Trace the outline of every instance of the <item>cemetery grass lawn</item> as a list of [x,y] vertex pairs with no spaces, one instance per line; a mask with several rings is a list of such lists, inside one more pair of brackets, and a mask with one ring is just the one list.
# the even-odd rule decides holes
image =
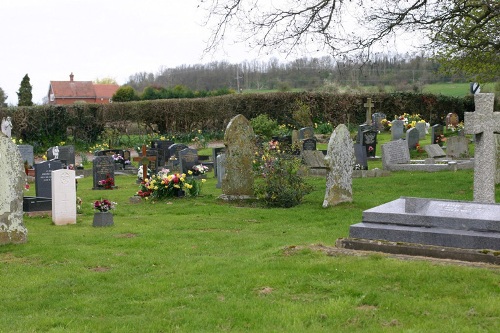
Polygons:
[[[166,202],[131,204],[128,199],[139,189],[133,176],[116,176],[117,190],[92,191],[92,178],[80,179],[77,195],[83,199],[84,210],[74,226],[54,226],[48,217],[25,217],[25,223],[29,231],[27,244],[0,246],[2,298],[0,305],[0,332],[253,332],[500,332],[500,269],[489,265],[459,265],[437,260],[399,259],[382,254],[353,254],[348,251],[338,251],[330,257],[318,249],[334,245],[336,238],[347,237],[350,225],[361,221],[362,211],[403,196],[472,200],[472,169],[455,172],[422,173],[416,172],[394,172],[390,177],[353,179],[354,202],[325,209],[321,208],[325,187],[324,178],[308,178],[314,189],[299,206],[288,209],[266,209],[255,203],[228,203],[217,200],[219,193],[211,173],[200,198],[173,199]],[[118,202],[114,215],[115,227],[92,228],[92,200],[106,198]],[[500,202],[500,188],[497,187],[497,202]]]

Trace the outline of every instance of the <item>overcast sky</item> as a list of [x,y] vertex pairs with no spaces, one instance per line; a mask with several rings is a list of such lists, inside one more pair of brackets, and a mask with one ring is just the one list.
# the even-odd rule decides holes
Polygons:
[[0,0],[0,24],[1,38],[0,65],[0,86],[8,96],[7,104],[17,105],[17,92],[23,77],[27,73],[33,88],[33,102],[39,104],[47,94],[50,81],[59,81],[68,80],[71,72],[75,74],[75,80],[88,81],[106,77],[114,78],[120,85],[126,83],[129,76],[139,72],[151,72],[156,74],[161,67],[176,67],[183,64],[194,64],[225,60],[234,63],[255,59],[259,55],[246,52],[239,47],[228,45],[221,51],[214,55],[202,57],[205,43],[211,31],[202,26],[205,12],[196,9],[199,0]]

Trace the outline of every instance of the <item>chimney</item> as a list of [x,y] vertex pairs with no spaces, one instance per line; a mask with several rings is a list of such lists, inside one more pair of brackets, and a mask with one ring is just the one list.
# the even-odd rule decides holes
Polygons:
[[70,78],[70,82],[73,82],[74,76],[72,72],[71,71]]

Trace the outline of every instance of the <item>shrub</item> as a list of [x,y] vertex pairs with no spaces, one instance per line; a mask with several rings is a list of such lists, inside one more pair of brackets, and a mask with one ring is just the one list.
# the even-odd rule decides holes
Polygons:
[[267,114],[262,114],[250,120],[251,124],[253,128],[255,134],[261,137],[266,140],[268,140],[277,132],[279,128],[278,123],[274,120],[270,119]]

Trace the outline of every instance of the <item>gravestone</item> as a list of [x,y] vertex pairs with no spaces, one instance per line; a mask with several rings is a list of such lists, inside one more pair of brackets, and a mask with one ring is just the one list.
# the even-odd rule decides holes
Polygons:
[[494,94],[490,93],[481,93],[474,95],[475,105],[475,112],[465,112],[464,116],[465,134],[475,134],[474,197],[474,201],[480,202],[491,203],[495,203],[495,184],[496,162],[496,150],[494,132],[500,133],[500,112],[494,112]]
[[419,131],[415,128],[411,128],[407,130],[406,135],[406,140],[408,147],[408,149],[412,150],[416,149],[417,144],[419,144]]
[[56,159],[60,160],[62,163],[64,168],[70,165],[75,165],[75,150],[73,145],[70,145],[66,146],[59,146],[51,147],[47,150],[46,154],[47,156],[47,160],[51,160]]
[[11,138],[11,132],[13,127],[10,116],[6,116],[8,117],[2,119],[1,126],[1,132],[6,136],[9,138]]
[[157,174],[159,171],[158,157],[159,151],[156,149],[147,149],[146,151],[146,155],[149,160],[149,164],[148,167],[152,172],[153,174]]
[[363,141],[363,132],[367,131],[372,130],[372,126],[371,125],[363,124],[358,126],[358,131],[356,137],[356,143],[362,143]]
[[57,160],[52,161],[45,161],[38,163],[34,165],[35,173],[35,177],[36,197],[45,198],[52,198],[52,171],[62,169],[62,163]]
[[223,179],[225,174],[225,153],[220,153],[222,154],[218,154],[216,158],[217,172],[217,181],[216,188],[221,188]]
[[254,177],[253,172],[253,161],[256,148],[254,143],[255,135],[250,122],[241,114],[232,118],[227,126],[224,137],[224,143],[226,148],[225,169],[225,173],[222,182],[222,193],[221,198],[229,200],[234,199],[242,199],[251,198],[253,194]]
[[[179,152],[184,149],[189,148],[187,145],[183,144],[174,144],[169,146],[168,151],[169,159],[167,162],[170,168],[174,169],[175,168],[179,167]],[[174,157],[176,159],[171,159]]]
[[298,136],[299,140],[310,139],[315,139],[314,130],[312,127],[304,127],[299,130]]
[[420,140],[424,140],[426,135],[426,123],[422,122],[417,122],[415,126],[419,133],[419,138]]
[[0,133],[0,245],[12,243],[23,243],[27,241],[27,230],[23,222],[23,194],[26,178],[21,158],[21,155],[15,144],[4,134]]
[[118,149],[106,149],[108,150],[103,150],[95,152],[94,156],[109,156],[113,157],[113,158],[115,165],[119,165],[123,168],[125,168],[126,161],[130,161],[130,151],[126,150]]
[[159,167],[164,167],[168,161],[170,157],[169,147],[174,144],[174,141],[168,140],[153,140],[151,143],[151,148],[159,150],[158,151],[158,163]]
[[446,156],[453,159],[464,158],[469,158],[469,151],[468,147],[469,141],[465,136],[452,136],[447,138],[446,152]]
[[367,157],[376,157],[376,152],[377,136],[378,132],[374,130],[367,130],[362,133],[362,139],[361,143],[365,148],[367,155]]
[[309,138],[311,139],[306,139],[302,140],[302,150],[316,150],[316,140],[313,138]]
[[453,127],[457,127],[459,123],[459,118],[458,114],[454,113],[448,113],[446,117],[446,124],[447,128]]
[[154,161],[154,163],[155,163],[157,156],[148,156],[146,145],[142,145],[141,152],[141,156],[132,158],[135,162],[139,162],[140,166],[139,171],[142,166],[142,173],[143,171],[142,178],[140,179],[144,180],[148,178],[148,169],[152,170],[151,169],[150,167]]
[[304,150],[302,153],[302,159],[304,163],[308,168],[310,174],[312,175],[325,176],[327,170],[325,162],[325,156],[322,151],[314,150]]
[[354,150],[355,160],[356,165],[359,165],[359,169],[362,170],[368,170],[368,163],[366,147],[361,144],[357,143],[352,146],[354,146]]
[[424,146],[424,150],[425,150],[429,158],[437,158],[446,156],[446,154],[442,148],[437,144],[432,144]]
[[212,148],[212,161],[214,162],[213,167],[214,173],[214,177],[217,177],[218,175],[218,169],[217,156],[223,153],[225,148],[223,147],[216,147]]
[[391,122],[391,128],[392,140],[398,140],[402,138],[403,138],[404,130],[404,123],[402,120],[396,119]]
[[382,124],[382,120],[385,119],[386,119],[386,114],[378,112],[372,115],[372,120],[373,124],[372,125],[375,131],[383,131],[384,129],[384,125]]
[[439,138],[443,135],[443,126],[439,124],[436,124],[431,127],[431,144],[438,144],[442,147],[443,143]]
[[19,150],[23,163],[26,162],[27,162],[29,166],[33,166],[34,164],[34,159],[33,146],[31,145],[17,145],[17,147]]
[[76,224],[76,195],[75,170],[61,169],[52,171],[52,220],[55,225],[59,225]]
[[363,106],[367,109],[366,112],[366,119],[365,123],[370,126],[372,125],[372,107],[374,107],[374,105],[371,98],[367,98],[367,102],[363,104],[365,105]]
[[192,167],[198,164],[198,153],[196,149],[188,148],[187,148],[180,151],[179,154],[180,169],[182,173],[188,174],[188,170],[192,170]]
[[113,157],[109,156],[96,156],[93,160],[93,190],[100,190],[105,188],[99,185],[99,182],[108,178],[115,178],[114,173],[115,169]]
[[382,154],[382,161],[383,169],[390,170],[390,166],[394,164],[406,164],[410,162],[410,158],[408,146],[404,140],[400,139],[401,140],[391,141],[381,146]]
[[336,205],[342,202],[352,202],[352,178],[353,168],[355,161],[353,144],[348,128],[344,124],[340,124],[334,130],[330,138],[328,146],[328,152],[325,160],[328,171],[327,172],[326,191],[323,203],[323,208]]
[[495,183],[498,184],[500,183],[500,134],[495,134],[496,144],[496,150],[497,148],[496,155],[496,174]]
[[299,134],[298,130],[294,129],[291,134],[292,140],[292,147],[295,149],[299,149],[300,145]]

